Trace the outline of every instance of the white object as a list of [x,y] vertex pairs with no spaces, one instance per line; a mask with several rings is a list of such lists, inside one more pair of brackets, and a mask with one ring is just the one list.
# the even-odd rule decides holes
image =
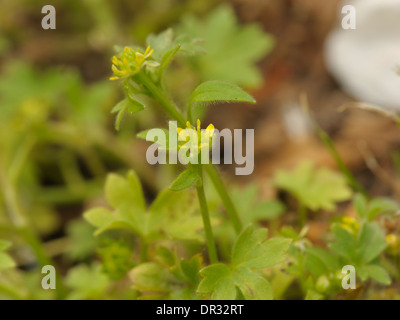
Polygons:
[[[349,0],[343,2],[342,6],[351,5],[356,9],[356,30],[344,30],[339,20],[339,26],[327,37],[325,49],[325,58],[328,69],[336,78],[345,90],[356,99],[381,106],[381,107],[400,110],[400,76],[397,71],[400,66],[400,0]],[[345,15],[341,14],[339,18],[343,19]]]

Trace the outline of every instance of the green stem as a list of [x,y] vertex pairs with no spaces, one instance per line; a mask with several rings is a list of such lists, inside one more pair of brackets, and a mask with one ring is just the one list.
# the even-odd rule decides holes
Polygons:
[[[346,178],[350,186],[355,190],[361,193],[368,198],[368,194],[364,188],[360,185],[352,173],[343,161],[340,155],[335,147],[333,142],[327,133],[322,129],[314,118],[310,109],[308,99],[306,95],[300,96],[301,104],[312,123],[320,140],[324,143],[337,165],[339,169]],[[400,122],[398,122],[399,127],[400,126]]]
[[240,219],[237,211],[218,173],[214,166],[211,164],[205,164],[205,168],[221,199],[224,205],[228,215],[231,221],[236,232],[240,233],[243,227],[242,223]]
[[340,156],[328,134],[319,127],[317,127],[317,133],[320,139],[325,145],[331,154],[331,155],[335,161],[339,169],[346,178],[349,184],[357,191],[368,197],[368,195],[364,188],[360,185],[351,172],[345,164]]
[[176,120],[180,126],[185,127],[185,122],[184,118],[176,106],[171,100],[167,98],[166,94],[157,86],[153,82],[144,72],[140,72],[134,76],[137,82],[143,84],[146,89],[150,92],[153,98],[163,106],[171,118]]
[[196,187],[202,216],[204,228],[208,250],[210,262],[212,264],[218,263],[218,258],[212,229],[206,200],[203,183],[202,169],[202,165],[198,165],[198,170],[200,178],[197,183]]

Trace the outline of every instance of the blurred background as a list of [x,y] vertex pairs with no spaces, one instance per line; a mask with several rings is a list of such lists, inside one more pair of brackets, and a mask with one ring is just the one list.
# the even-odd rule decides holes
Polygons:
[[[13,230],[12,225],[20,223],[18,214],[11,218],[6,212],[23,210],[54,258],[67,251],[71,262],[61,263],[65,268],[88,255],[93,249],[92,229],[81,221],[82,211],[103,202],[103,183],[108,172],[124,172],[131,167],[139,174],[149,201],[173,180],[178,168],[166,166],[154,167],[146,164],[145,151],[148,144],[135,138],[137,132],[151,127],[166,126],[168,119],[149,108],[133,117],[125,116],[119,132],[114,129],[114,117],[109,111],[124,96],[119,84],[108,80],[111,75],[111,60],[115,46],[134,45],[144,46],[147,35],[172,27],[176,33],[187,33],[204,40],[205,55],[179,57],[168,72],[170,90],[176,93],[175,99],[182,104],[192,89],[202,81],[219,78],[235,82],[253,95],[257,101],[256,105],[232,104],[211,106],[203,123],[213,123],[217,129],[255,129],[255,171],[251,176],[234,176],[234,165],[225,165],[220,168],[230,185],[240,188],[253,183],[258,184],[258,197],[269,199],[279,196],[269,182],[277,170],[291,168],[302,159],[309,159],[319,166],[335,167],[335,161],[317,135],[314,127],[302,109],[306,95],[315,122],[330,136],[342,158],[358,180],[372,195],[396,197],[400,195],[400,183],[393,178],[400,167],[400,135],[392,113],[398,106],[400,87],[394,90],[391,72],[375,73],[376,69],[366,70],[368,65],[390,66],[395,76],[396,61],[400,66],[399,21],[390,17],[394,10],[393,1],[378,1],[382,7],[365,5],[357,8],[360,13],[358,30],[344,30],[340,27],[343,4],[351,3],[360,6],[360,1],[318,0],[186,0],[90,0],[74,1],[58,0],[51,3],[56,9],[56,30],[43,30],[41,9],[49,1],[30,0],[10,1],[0,0],[0,236],[21,244],[14,247],[14,254],[20,267],[29,269],[34,260],[20,238]],[[373,111],[353,106],[353,101],[363,101],[379,106]],[[324,231],[323,221],[315,221],[314,236],[316,242]],[[361,27],[375,23],[377,27],[367,30]]]

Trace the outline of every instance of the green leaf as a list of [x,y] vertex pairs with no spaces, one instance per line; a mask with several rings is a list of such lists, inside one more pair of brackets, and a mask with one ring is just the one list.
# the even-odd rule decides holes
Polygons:
[[200,293],[212,293],[211,297],[215,300],[232,300],[236,298],[236,287],[235,282],[232,276],[232,272],[227,265],[221,263],[217,264],[211,265],[201,270],[200,273],[205,278],[201,281],[197,290]]
[[127,174],[126,178],[116,174],[111,173],[107,177],[105,187],[105,191],[107,202],[114,208],[118,208],[124,205],[124,204],[128,204],[135,208],[142,210],[146,210],[146,206],[142,188],[140,182],[140,181],[135,172],[131,170]]
[[269,300],[273,298],[273,292],[270,283],[262,276],[246,268],[239,268],[232,270],[225,264],[220,263],[209,266],[201,270],[200,273],[204,278],[200,283],[197,291],[200,293],[211,293],[211,298],[215,300],[232,300],[238,297],[236,288],[239,288],[241,293],[246,300]]
[[354,197],[353,201],[353,205],[356,210],[358,214],[361,218],[365,218],[367,215],[367,200],[363,194],[357,193]]
[[256,103],[255,99],[250,95],[242,89],[234,84],[227,82],[215,80],[211,81],[208,81],[201,84],[193,91],[190,101],[190,103],[205,102],[226,101]]
[[186,260],[182,259],[180,263],[180,266],[183,273],[186,277],[191,283],[196,284],[199,282],[199,272],[202,267],[203,263],[203,259],[201,255],[199,254],[193,256],[190,260]]
[[240,234],[233,248],[232,255],[232,265],[236,267],[245,267],[253,269],[259,269],[268,267],[279,263],[283,261],[285,257],[284,255],[288,249],[291,242],[291,239],[281,238],[273,238],[265,241],[268,233],[267,229],[260,229],[254,230],[252,226],[249,226]]
[[338,225],[333,226],[333,232],[335,236],[335,241],[329,247],[337,254],[345,258],[351,262],[357,261],[357,256],[356,251],[357,243],[355,237],[346,230],[342,228]]
[[170,189],[174,191],[180,191],[188,188],[194,184],[199,178],[198,174],[193,170],[191,169],[187,169],[178,176],[175,181],[171,184]]
[[274,179],[275,185],[279,188],[287,191],[297,198],[299,201],[312,210],[324,209],[330,211],[334,211],[336,207],[335,203],[338,202],[347,200],[351,197],[352,193],[351,189],[347,185],[346,180],[342,175],[327,168],[314,169],[312,162],[302,161],[292,172],[282,171],[278,171]]
[[[149,210],[150,218],[149,225],[153,228],[162,231],[174,239],[183,240],[187,240],[204,241],[204,237],[202,233],[203,229],[202,217],[199,214],[199,207],[195,190],[188,189],[183,191],[174,191],[167,189],[160,193],[152,204]],[[217,223],[217,219],[211,219],[212,226]]]
[[281,262],[284,260],[284,256],[289,247],[291,240],[278,238],[273,238],[266,241],[267,229],[260,229],[254,230],[252,226],[249,226],[240,234],[232,250],[232,261],[230,266],[221,263],[212,265],[205,268],[200,271],[201,275],[205,278],[200,282],[198,289],[198,293],[211,293],[212,299],[233,299],[237,297],[237,292],[236,288],[239,288],[241,296],[247,299],[273,299],[273,291],[269,282],[253,269],[263,269]]
[[115,174],[109,174],[106,181],[105,190],[107,202],[116,210],[112,211],[104,208],[97,208],[91,209],[84,213],[84,218],[90,223],[97,228],[95,236],[109,229],[128,229],[142,236],[146,234],[148,229],[148,218],[146,214],[146,206],[140,182],[134,171],[130,171],[125,178]]
[[159,81],[160,80],[165,70],[171,62],[177,53],[180,52],[191,54],[195,54],[199,52],[205,52],[198,44],[199,41],[197,39],[193,39],[187,35],[182,35],[176,38],[175,39],[173,30],[170,28],[156,35],[152,34],[148,36],[146,40],[147,44],[151,46],[154,50],[153,56],[156,60],[160,61],[160,67],[156,70]]
[[92,225],[97,228],[94,234],[98,235],[108,230],[115,229],[127,229],[136,232],[136,228],[129,222],[123,219],[114,213],[104,208],[94,208],[85,212],[84,215],[85,220],[89,222]]
[[273,292],[271,284],[263,277],[257,273],[251,271],[245,268],[241,268],[237,270],[237,276],[241,278],[241,281],[237,284],[240,290],[246,300],[273,300]]
[[391,280],[389,275],[385,269],[378,265],[367,265],[365,266],[361,266],[356,269],[361,279],[364,281],[368,278],[371,278],[381,283],[386,285],[390,285],[391,284]]
[[176,260],[176,256],[171,250],[164,246],[161,245],[157,247],[157,249],[156,260],[160,262],[162,264],[170,267],[174,265],[175,265]]
[[[244,188],[236,189],[232,189],[232,199],[240,215],[242,221],[244,225],[277,218],[284,212],[285,207],[281,202],[274,200],[259,200],[258,197],[260,187],[256,184],[250,184]],[[252,210],[248,210],[248,208],[252,208]]]
[[359,260],[363,263],[368,264],[381,254],[385,249],[387,245],[384,234],[380,227],[374,221],[369,223],[364,223],[361,228],[359,235],[358,243],[359,247],[358,252]]
[[118,103],[111,111],[111,113],[117,113],[115,124],[115,125],[116,130],[119,130],[121,121],[122,121],[122,118],[126,111],[127,111],[131,114],[133,114],[137,112],[142,111],[145,107],[142,103],[135,99],[131,97],[128,97]]
[[158,70],[158,74],[160,78],[161,78],[165,70],[169,65],[175,56],[181,48],[181,45],[177,45],[176,47],[171,49],[166,52],[165,53],[162,57],[159,69]]
[[221,5],[208,14],[205,19],[201,20],[193,16],[189,15],[185,16],[181,24],[178,28],[179,33],[186,34],[195,39],[204,38],[204,47],[207,54],[190,57],[191,64],[201,76],[203,80],[217,79],[218,80],[226,80],[247,87],[258,87],[262,82],[262,76],[255,63],[264,57],[271,49],[274,43],[272,36],[263,32],[262,27],[257,24],[240,24],[232,7],[228,5]]
[[156,59],[156,60],[161,61],[163,56],[169,51],[176,47],[174,44],[174,37],[173,30],[170,28],[156,35],[155,34],[151,34],[147,37],[146,42],[148,46],[149,44],[153,50],[154,48],[154,52],[152,56]]
[[339,268],[339,264],[337,258],[330,253],[322,249],[318,248],[308,248],[306,252],[306,260],[305,265],[307,270],[316,277],[335,271]]

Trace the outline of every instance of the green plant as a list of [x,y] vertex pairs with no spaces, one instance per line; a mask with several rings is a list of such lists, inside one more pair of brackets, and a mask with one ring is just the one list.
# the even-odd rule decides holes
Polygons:
[[[131,171],[126,178],[114,175],[109,176],[105,187],[107,201],[114,211],[104,208],[94,208],[85,213],[85,218],[97,228],[96,235],[111,229],[127,229],[139,237],[141,244],[139,260],[141,264],[135,268],[131,275],[139,291],[151,291],[141,279],[151,273],[153,278],[168,278],[162,286],[174,281],[168,273],[151,259],[149,252],[158,241],[165,241],[165,236],[175,240],[205,241],[208,250],[209,266],[199,272],[206,277],[199,285],[198,293],[211,293],[212,298],[235,298],[237,289],[240,297],[251,298],[272,298],[273,294],[268,281],[255,271],[281,262],[290,241],[286,239],[271,239],[264,243],[266,231],[262,229],[254,230],[250,226],[242,231],[242,222],[237,210],[218,174],[212,164],[203,165],[200,160],[203,152],[208,151],[211,144],[214,130],[212,125],[202,132],[199,119],[195,129],[190,125],[193,120],[192,105],[216,102],[240,101],[254,103],[254,99],[237,86],[228,82],[215,80],[202,83],[194,90],[185,111],[181,111],[171,99],[167,89],[167,82],[164,76],[164,71],[177,53],[194,53],[199,51],[197,43],[186,36],[174,38],[171,29],[158,35],[148,37],[148,47],[144,51],[126,47],[113,59],[113,69],[114,75],[111,80],[123,79],[126,98],[111,111],[117,113],[115,128],[119,128],[121,119],[125,111],[134,114],[145,109],[140,97],[146,96],[156,101],[166,113],[182,127],[177,129],[179,136],[189,137],[196,132],[195,139],[179,144],[177,150],[185,148],[188,142],[196,150],[199,161],[189,163],[188,168],[177,177],[168,190],[162,191],[147,210],[140,183],[135,173]],[[210,215],[204,187],[204,168],[220,197],[234,229],[239,235],[233,250],[231,265],[220,264],[213,229],[213,224],[217,223]],[[195,185],[199,205],[192,203],[193,196],[190,186]],[[190,281],[198,282],[199,278],[197,274],[192,274]],[[167,287],[151,288],[156,291],[170,291]],[[169,145],[160,141],[160,148],[167,149]],[[147,135],[147,131],[138,135],[144,139]],[[220,280],[210,280],[210,273]],[[252,252],[245,252],[250,245]],[[199,222],[198,210],[202,214]],[[197,270],[201,262],[196,261]],[[245,284],[251,282],[251,289]],[[214,274],[214,269],[222,272]]]
[[[172,29],[148,36],[145,47],[117,48],[113,63],[113,81],[102,81],[86,84],[79,73],[67,67],[41,70],[26,62],[5,62],[0,85],[0,299],[315,299],[400,298],[397,289],[400,278],[400,251],[398,205],[395,201],[369,196],[343,161],[329,136],[313,121],[316,132],[333,157],[340,172],[301,161],[292,171],[278,170],[272,182],[262,178],[245,186],[235,187],[231,181],[222,179],[214,165],[197,163],[151,166],[144,163],[146,140],[158,148],[157,152],[172,151],[186,155],[192,161],[208,153],[214,141],[215,128],[211,123],[201,128],[206,111],[216,112],[218,103],[230,102],[255,103],[254,98],[238,86],[248,89],[260,86],[263,77],[255,65],[270,49],[275,41],[256,24],[239,24],[231,7],[220,6],[204,17],[187,16]],[[149,19],[142,9],[159,5],[158,1],[121,1],[135,9],[135,17],[130,24],[134,36],[144,40],[144,35],[170,24],[181,11],[201,12],[218,0],[190,1],[171,10],[154,13],[159,18]],[[113,13],[115,4],[88,1],[87,8],[99,8],[90,14],[97,21],[89,33],[90,44],[99,54],[111,42],[123,41],[124,31]],[[57,269],[56,290],[41,290],[41,266],[52,264]],[[167,139],[150,138],[153,127],[164,127],[166,116],[178,124],[172,131],[180,140],[174,145],[169,130],[157,128]],[[342,266],[353,266],[356,273],[356,289],[344,290]],[[109,117],[110,106],[122,98],[118,88],[122,82],[124,98],[111,109],[116,121]],[[9,53],[14,43],[11,37],[0,51]],[[81,7],[71,3],[60,8],[73,8],[74,18]],[[79,50],[67,44],[68,54]],[[77,27],[86,19],[73,22]]]
[[352,192],[348,186],[343,176],[327,168],[315,169],[311,162],[305,161],[297,166],[292,172],[286,172],[281,170],[276,173],[275,180],[275,185],[279,188],[287,191],[291,194],[298,200],[299,223],[302,228],[307,220],[306,211],[308,209],[316,211],[322,209],[332,211],[336,209],[336,202],[342,201],[350,199]]

